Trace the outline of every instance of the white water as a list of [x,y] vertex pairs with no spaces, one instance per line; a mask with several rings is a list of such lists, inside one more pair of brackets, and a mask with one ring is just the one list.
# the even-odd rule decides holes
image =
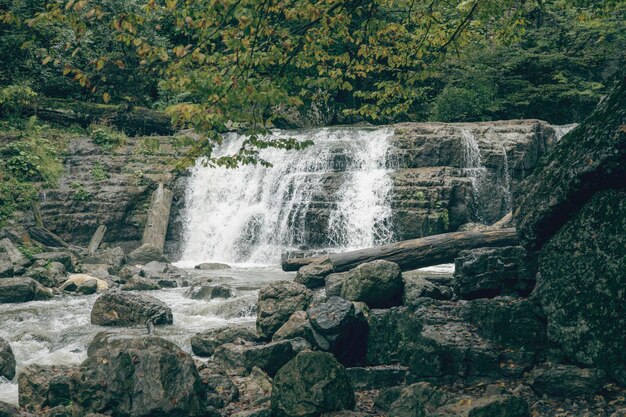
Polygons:
[[472,187],[473,203],[473,209],[474,215],[478,221],[483,222],[485,221],[481,213],[480,206],[480,200],[490,185],[487,180],[488,173],[482,162],[482,157],[478,142],[473,132],[467,129],[462,129],[461,134],[463,149],[463,170],[470,179]]
[[[344,128],[323,128],[304,132],[275,132],[274,137],[290,137],[300,140],[312,140],[314,145],[300,151],[289,151],[278,149],[261,150],[261,157],[274,165],[269,168],[258,166],[246,166],[236,169],[206,167],[200,161],[193,169],[186,195],[186,230],[181,265],[190,265],[210,261],[250,264],[277,264],[283,250],[327,246],[344,249],[370,246],[391,241],[390,221],[391,211],[387,198],[392,186],[386,166],[388,138],[393,132],[387,128],[371,130]],[[218,151],[218,155],[234,154],[239,148],[243,139],[231,136]],[[329,184],[342,182],[334,194]],[[328,220],[319,217],[319,212],[332,213]],[[327,230],[320,230],[320,224],[325,224]]]

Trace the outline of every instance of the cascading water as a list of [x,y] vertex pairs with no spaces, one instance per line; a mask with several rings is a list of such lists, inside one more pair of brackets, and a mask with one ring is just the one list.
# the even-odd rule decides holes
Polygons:
[[487,169],[483,166],[482,161],[481,152],[476,137],[470,130],[462,129],[461,134],[463,149],[463,169],[470,180],[472,185],[473,203],[473,209],[474,215],[478,221],[485,222],[481,209],[481,205],[480,201],[488,185],[486,180],[488,174]]
[[[206,167],[199,161],[192,172],[187,191],[185,221],[186,227],[181,264],[191,264],[209,261],[219,261],[233,263],[279,263],[281,252],[291,249],[319,247],[354,248],[384,243],[391,240],[389,195],[392,185],[386,165],[389,138],[394,131],[388,128],[370,130],[346,128],[325,128],[304,132],[274,132],[275,137],[290,137],[300,140],[312,140],[314,145],[300,151],[288,151],[280,149],[263,149],[260,156],[271,163],[273,167],[247,166],[236,169]],[[232,154],[238,150],[244,138],[231,135],[218,151],[218,155]]]

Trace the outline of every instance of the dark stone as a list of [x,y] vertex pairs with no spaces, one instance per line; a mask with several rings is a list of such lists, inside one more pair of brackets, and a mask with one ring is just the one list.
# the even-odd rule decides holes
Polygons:
[[109,268],[109,272],[115,273],[121,268],[125,261],[125,255],[123,249],[120,247],[113,248],[99,251],[94,254],[82,259],[81,263],[86,264],[106,264]]
[[76,289],[76,293],[86,295],[88,295],[96,293],[98,285],[98,282],[94,279],[90,280],[86,280],[82,282],[78,285]]
[[13,264],[9,262],[4,262],[0,261],[0,278],[13,277],[14,275],[14,271]]
[[0,337],[0,377],[3,377],[11,381],[15,376],[16,370],[16,361],[11,347],[9,343]]
[[402,386],[396,386],[388,388],[381,390],[374,400],[374,404],[379,408],[385,411],[389,411],[393,403],[399,398],[402,393],[402,390],[406,387]]
[[199,374],[202,382],[205,387],[207,394],[207,405],[217,408],[221,408],[239,399],[239,390],[229,376],[212,372],[209,368],[199,369]]
[[344,366],[355,366],[364,363],[366,351],[368,326],[366,317],[357,309],[353,303],[338,297],[331,297],[328,301],[318,306],[312,307],[306,311],[313,329],[325,338],[329,344],[328,350],[333,353]]
[[400,304],[402,295],[403,285],[401,273],[399,266],[392,262],[382,260],[378,260],[362,264],[351,270],[347,274],[342,287],[341,296],[347,300],[365,302],[370,308],[383,308]]
[[191,337],[191,347],[194,354],[203,357],[208,357],[212,356],[216,348],[221,345],[229,343],[256,342],[260,340],[258,335],[254,328],[241,326],[230,326],[210,330],[200,333],[198,333]]
[[321,413],[355,408],[355,401],[353,390],[344,368],[334,358],[331,354],[322,352],[302,352],[282,368],[277,374],[273,382],[271,403],[273,413],[278,417],[318,417]]
[[491,298],[500,295],[527,296],[535,286],[535,271],[524,249],[518,246],[498,248],[480,248],[461,252],[455,260],[454,291],[459,297],[464,299]]
[[34,364],[26,366],[22,369],[17,378],[19,391],[19,401],[20,407],[34,411],[38,411],[47,407],[54,407],[60,405],[68,405],[72,402],[71,376],[77,367],[62,366],[58,365],[47,366]]
[[236,291],[229,287],[222,285],[211,286],[203,285],[194,285],[186,291],[185,295],[191,299],[202,300],[209,300],[222,298],[222,299],[235,297]]
[[96,325],[109,326],[125,326],[144,325],[150,319],[155,325],[164,324],[173,324],[173,318],[171,309],[163,302],[153,297],[144,294],[124,293],[107,293],[99,297],[94,304],[91,313],[91,323]]
[[[626,181],[626,129],[622,126],[626,125],[626,78],[622,77],[617,86],[585,121],[555,144],[532,174],[523,184],[515,194],[513,216],[517,225],[517,231],[524,246],[533,250],[538,250],[590,200],[594,194],[603,190],[623,188]],[[598,244],[610,243],[598,237]]]
[[491,417],[495,416],[504,417],[530,417],[531,415],[530,408],[527,402],[523,399],[519,397],[508,395],[500,395],[480,398],[474,402],[473,402],[468,411],[467,417]]
[[548,337],[559,345],[575,361],[586,366],[602,368],[612,377],[626,384],[626,294],[626,222],[626,192],[606,191],[596,194],[583,209],[564,226],[545,244],[540,253],[540,273],[535,294],[546,314],[548,323]]
[[263,336],[269,339],[290,317],[294,312],[307,309],[312,298],[312,292],[301,284],[287,281],[280,281],[271,284],[261,289],[258,298],[257,317],[256,324],[258,332]]
[[350,367],[346,369],[347,374],[351,381],[352,385],[355,390],[371,390],[391,387],[404,383],[407,374],[408,368],[396,365],[388,366],[360,367]]
[[333,273],[334,269],[332,262],[328,258],[322,262],[311,263],[299,269],[297,273],[294,281],[303,285],[309,288],[314,288],[323,287],[325,284],[325,277]]
[[139,274],[140,276],[152,279],[177,279],[186,278],[188,274],[185,270],[177,267],[171,264],[164,262],[152,261],[143,266],[140,270]]
[[52,298],[53,296],[51,291],[31,278],[25,277],[20,277],[16,278],[6,278],[0,279],[0,303],[18,303],[39,300],[46,300]]
[[25,275],[34,279],[46,287],[58,287],[67,279],[67,271],[64,265],[59,262],[50,262],[39,260],[34,265],[29,268]]
[[318,349],[325,350],[329,350],[330,346],[329,341],[317,331],[313,327],[306,312],[304,311],[296,311],[282,327],[274,333],[272,340],[274,341],[287,340],[297,338],[302,338]]
[[160,337],[147,337],[119,339],[112,345],[97,350],[86,359],[72,378],[73,409],[76,415],[83,415],[89,412],[110,412],[114,415],[145,417],[159,416],[186,417],[205,416],[204,388],[192,357],[170,342]]
[[16,407],[10,404],[0,401],[0,417],[24,417],[24,414],[19,411]]
[[540,396],[545,394],[549,396],[559,397],[578,398],[582,396],[591,396],[601,389],[606,380],[606,373],[599,369],[581,368],[569,365],[554,365],[556,366],[537,368],[528,373],[528,381],[533,390]]
[[445,299],[450,299],[452,295],[450,291],[443,290],[435,284],[416,274],[407,274],[403,273],[404,292],[403,293],[403,304],[408,306],[413,304],[420,298]]
[[329,297],[336,296],[341,296],[342,286],[348,272],[343,273],[334,273],[327,276],[325,280],[325,291],[326,297],[331,298]]
[[194,269],[201,270],[218,270],[231,269],[231,266],[221,263],[202,263],[195,266]]
[[70,253],[66,252],[44,252],[33,256],[33,262],[42,261],[42,266],[54,262],[58,262],[64,265],[65,269],[69,272],[73,272],[76,261],[74,257]]
[[302,347],[307,345],[300,345],[297,341],[289,340],[284,341],[272,342],[265,344],[256,345],[249,343],[238,344],[232,343],[228,343],[215,348],[213,356],[215,362],[236,374],[241,375],[249,373],[256,365],[271,377],[275,375],[281,367],[298,354]]
[[503,347],[522,348],[528,351],[539,351],[547,345],[546,324],[545,317],[539,307],[524,299],[496,298],[489,300],[474,300],[469,304],[468,319],[477,326],[479,334],[494,343]]

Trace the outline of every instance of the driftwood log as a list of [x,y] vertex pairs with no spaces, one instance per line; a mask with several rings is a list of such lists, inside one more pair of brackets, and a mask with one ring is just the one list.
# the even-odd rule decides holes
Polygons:
[[288,259],[283,261],[283,271],[295,271],[305,265],[327,259],[331,261],[336,272],[345,272],[363,263],[378,260],[385,260],[397,263],[402,270],[410,270],[430,266],[453,262],[460,251],[482,247],[492,247],[513,246],[518,244],[518,239],[515,228],[507,228],[482,231],[472,231],[456,232],[436,235],[384,245],[382,246],[314,257]]

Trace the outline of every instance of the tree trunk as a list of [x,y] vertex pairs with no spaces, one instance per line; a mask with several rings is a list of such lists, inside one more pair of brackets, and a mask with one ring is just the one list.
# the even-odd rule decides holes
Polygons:
[[476,231],[456,232],[436,235],[370,248],[315,257],[287,260],[283,262],[283,270],[288,271],[294,271],[307,264],[329,258],[337,272],[344,272],[364,263],[376,260],[385,260],[397,263],[402,270],[409,270],[446,263],[452,263],[461,251],[481,247],[492,247],[513,246],[519,244],[515,228],[507,228],[484,231]]

